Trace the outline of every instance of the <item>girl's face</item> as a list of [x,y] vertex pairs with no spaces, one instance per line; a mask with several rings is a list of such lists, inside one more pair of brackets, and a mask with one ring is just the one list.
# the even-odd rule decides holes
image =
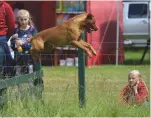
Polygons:
[[20,26],[25,27],[28,25],[29,21],[29,17],[27,16],[21,16],[18,20],[18,21],[20,25]]
[[139,76],[136,74],[130,74],[128,78],[129,84],[131,87],[135,86],[139,80]]

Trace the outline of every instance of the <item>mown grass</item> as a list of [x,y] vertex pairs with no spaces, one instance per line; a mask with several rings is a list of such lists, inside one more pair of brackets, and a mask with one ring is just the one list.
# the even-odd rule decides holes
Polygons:
[[[81,108],[79,107],[78,88],[78,67],[43,67],[44,75],[43,80],[44,78],[44,89],[43,96],[44,104],[39,100],[23,99],[25,100],[10,101],[5,105],[3,109],[0,109],[0,117],[5,116],[17,117],[18,116],[32,116],[32,117],[36,116],[47,117],[47,116],[52,117],[150,117],[150,108],[144,105],[140,106],[134,106],[122,105],[120,102],[120,94],[121,90],[127,82],[127,75],[130,70],[136,69],[140,71],[147,86],[149,89],[150,83],[150,64],[146,64],[142,65],[127,65],[123,64],[118,66],[112,65],[103,65],[96,67],[86,68],[85,72],[85,76],[86,90],[85,88],[86,96],[86,102],[85,107]],[[125,57],[130,59],[135,60],[134,53]],[[135,54],[141,55],[139,52]],[[145,60],[149,60],[145,56]]]

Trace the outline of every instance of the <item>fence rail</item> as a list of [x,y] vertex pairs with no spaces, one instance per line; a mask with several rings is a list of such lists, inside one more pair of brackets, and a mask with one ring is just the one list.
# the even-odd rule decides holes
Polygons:
[[4,80],[0,80],[0,89],[6,88],[11,86],[24,83],[29,81],[30,80],[35,80],[37,78],[42,78],[43,76],[43,71],[41,70],[37,70],[39,71],[36,71],[32,73],[25,74],[20,76],[16,76],[12,78],[9,78]]

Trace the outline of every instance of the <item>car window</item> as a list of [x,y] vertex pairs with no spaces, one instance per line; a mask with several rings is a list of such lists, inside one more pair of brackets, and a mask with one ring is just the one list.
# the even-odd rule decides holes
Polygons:
[[148,8],[147,4],[130,4],[129,7],[128,17],[131,18],[146,18],[147,16]]

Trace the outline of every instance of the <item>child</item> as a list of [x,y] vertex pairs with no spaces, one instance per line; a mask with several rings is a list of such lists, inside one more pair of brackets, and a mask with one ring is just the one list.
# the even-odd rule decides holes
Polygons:
[[[31,45],[28,40],[37,33],[36,27],[35,29],[33,22],[32,23],[32,19],[30,13],[26,10],[24,9],[22,9],[17,12],[17,28],[15,28],[15,34],[11,37],[15,38],[15,42],[16,46],[14,47],[13,48],[15,52],[15,58],[17,63],[18,61],[17,65],[21,65],[19,66],[26,65],[24,66],[30,65],[33,63],[30,55],[28,55],[29,52],[31,48]],[[29,68],[28,71],[29,73]],[[30,67],[32,66],[28,66]]]
[[[17,12],[17,18],[16,16],[17,22],[16,20],[17,26],[15,29],[15,33],[12,37],[13,40],[15,44],[16,45],[12,47],[15,53],[15,59],[17,63],[16,74],[17,76],[22,74],[28,73],[32,73],[33,71],[34,64],[32,58],[30,54],[29,56],[29,52],[31,48],[31,44],[28,40],[37,33],[37,31],[33,24],[32,19],[30,14],[27,10],[23,9],[22,9]],[[29,93],[32,98],[35,98],[35,96],[33,92],[32,91],[32,87],[34,86],[34,82],[33,80],[29,80],[28,85],[29,83],[28,89],[29,87],[31,91]],[[21,86],[23,85],[18,85],[18,90],[19,88],[20,93],[24,93],[21,91],[24,91],[25,87]],[[27,95],[21,95],[21,97],[25,96]]]
[[122,101],[123,103],[132,104],[132,105],[135,104],[139,104],[139,105],[144,103],[147,102],[148,102],[148,90],[145,84],[142,80],[141,74],[140,74],[138,70],[135,70],[131,71],[128,75],[128,83],[123,89],[121,95]]

